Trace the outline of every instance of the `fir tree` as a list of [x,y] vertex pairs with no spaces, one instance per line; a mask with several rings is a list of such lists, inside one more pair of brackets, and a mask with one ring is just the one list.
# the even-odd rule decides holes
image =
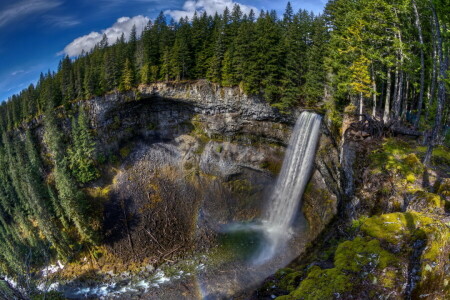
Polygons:
[[121,80],[119,88],[122,91],[128,91],[132,89],[134,85],[134,72],[129,59],[127,58],[125,62],[124,67],[122,73]]

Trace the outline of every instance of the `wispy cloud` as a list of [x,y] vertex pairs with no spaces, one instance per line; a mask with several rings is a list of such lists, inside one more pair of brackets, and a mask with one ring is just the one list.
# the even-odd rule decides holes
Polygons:
[[80,22],[79,20],[72,16],[58,16],[50,15],[45,17],[45,22],[50,25],[53,26],[61,28],[66,28],[75,26],[81,23]]
[[26,72],[23,70],[18,70],[13,72],[12,71],[11,76],[16,76],[17,75]]
[[189,0],[184,3],[182,10],[166,10],[165,13],[177,20],[183,17],[187,16],[190,18],[194,17],[195,12],[201,13],[205,12],[211,15],[218,13],[222,13],[227,7],[231,10],[235,4],[238,4],[243,12],[244,13],[248,14],[252,8],[256,12],[258,11],[255,7],[239,3],[232,0]]
[[26,0],[14,4],[6,8],[0,12],[0,27],[2,27],[13,21],[20,19],[29,15],[41,12],[45,12],[61,5],[62,3],[56,0]]
[[96,44],[98,44],[102,39],[104,33],[107,36],[109,45],[115,43],[117,39],[121,37],[123,33],[127,40],[132,29],[133,25],[135,25],[139,35],[143,30],[149,21],[149,18],[141,15],[130,18],[128,17],[123,17],[118,19],[112,26],[99,32],[92,32],[87,35],[82,36],[76,39],[66,46],[63,51],[59,52],[58,55],[66,54],[71,57],[80,55],[83,50],[87,52],[94,48]]
[[15,70],[0,70],[0,103],[5,100],[12,95],[17,93],[21,90],[26,87],[31,83],[35,83],[38,77],[41,70],[45,69],[47,62],[43,62],[38,64],[30,66],[25,67],[23,66],[19,67]]
[[24,70],[25,69],[21,69],[11,72],[10,75],[13,76],[23,75],[31,73],[35,68],[34,66],[28,69]]

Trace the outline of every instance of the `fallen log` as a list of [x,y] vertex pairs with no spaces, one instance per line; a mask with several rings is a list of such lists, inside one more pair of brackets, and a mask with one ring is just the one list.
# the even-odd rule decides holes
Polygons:
[[385,135],[395,134],[419,137],[424,135],[424,133],[413,129],[403,125],[398,121],[390,121],[385,123],[382,119],[378,119],[371,116],[367,114],[355,114],[356,117],[362,117],[362,121],[355,122],[350,125],[349,129],[362,132],[367,133],[371,136],[378,137]]

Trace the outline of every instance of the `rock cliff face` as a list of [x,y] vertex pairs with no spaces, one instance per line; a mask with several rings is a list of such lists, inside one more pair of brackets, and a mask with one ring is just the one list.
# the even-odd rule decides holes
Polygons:
[[[259,98],[245,95],[237,88],[225,88],[203,81],[191,83],[161,83],[140,87],[138,92],[111,94],[79,103],[85,106],[90,116],[91,124],[96,134],[99,151],[106,157],[112,157],[122,162],[109,185],[110,198],[105,207],[105,229],[112,251],[121,256],[144,258],[154,252],[169,249],[185,250],[208,240],[204,238],[218,229],[221,224],[235,220],[248,220],[259,216],[264,205],[265,196],[269,191],[280,168],[291,130],[299,111],[290,116],[282,115]],[[316,237],[337,212],[337,204],[341,196],[337,145],[324,124],[314,173],[306,195],[303,210],[310,227],[309,239]],[[180,240],[167,240],[169,235],[178,235]],[[127,221],[121,219],[125,207],[125,214],[131,216]],[[121,220],[124,226],[116,226],[117,220]],[[150,237],[155,243],[145,243]],[[147,232],[151,230],[151,238]]]
[[[183,83],[159,83],[141,87],[135,92],[115,93],[75,103],[70,108],[59,108],[58,115],[62,130],[68,133],[71,125],[70,118],[82,105],[88,115],[95,138],[99,155],[105,162],[101,166],[102,177],[84,188],[93,201],[102,201],[104,208],[102,217],[104,242],[100,249],[95,272],[104,279],[128,271],[136,264],[157,264],[167,261],[173,261],[186,254],[205,251],[217,243],[217,235],[225,224],[236,221],[250,221],[260,217],[283,161],[284,153],[297,117],[302,110],[295,111],[290,115],[283,115],[258,97],[245,95],[237,88],[226,88],[204,81]],[[338,204],[342,197],[338,146],[324,122],[313,174],[304,197],[302,212],[308,222],[308,229],[304,236],[304,243],[314,240],[337,213]],[[43,136],[43,119],[39,118],[29,124],[41,141]],[[77,271],[66,268],[62,277],[75,278]],[[88,273],[92,265],[87,262],[80,262],[83,272]]]

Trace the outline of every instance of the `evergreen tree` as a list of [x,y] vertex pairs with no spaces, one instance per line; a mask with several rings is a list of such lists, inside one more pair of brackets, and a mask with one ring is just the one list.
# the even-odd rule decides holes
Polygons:
[[77,119],[72,118],[72,137],[73,141],[68,150],[69,162],[69,166],[72,171],[73,176],[81,183],[86,183],[98,178],[100,174],[95,165],[95,143],[91,134],[86,114],[81,105],[80,107]]
[[127,58],[125,62],[124,67],[122,73],[121,80],[119,88],[122,91],[128,91],[132,89],[134,85],[134,72],[129,59]]

